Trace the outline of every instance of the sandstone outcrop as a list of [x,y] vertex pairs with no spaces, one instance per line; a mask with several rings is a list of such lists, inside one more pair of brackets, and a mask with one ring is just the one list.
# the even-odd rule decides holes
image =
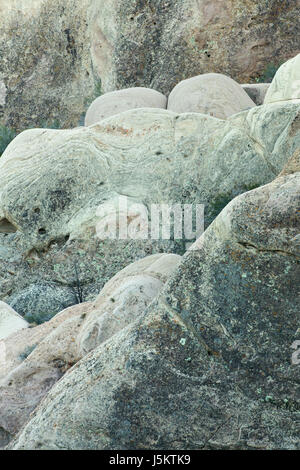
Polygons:
[[[100,239],[95,229],[107,220],[101,212],[107,205],[116,206],[117,212],[119,198],[126,196],[129,208],[141,202],[147,208],[166,200],[181,204],[190,203],[205,204],[205,218],[208,225],[228,202],[238,194],[269,182],[280,173],[285,164],[299,146],[300,133],[297,124],[300,107],[298,103],[286,102],[257,107],[231,117],[224,121],[209,116],[193,113],[179,115],[167,110],[152,109],[132,110],[107,119],[93,126],[68,130],[28,130],[19,135],[7,148],[0,160],[0,223],[5,233],[0,234],[0,257],[3,261],[0,265],[0,299],[17,306],[25,313],[35,306],[34,318],[47,318],[68,305],[59,303],[60,298],[72,302],[93,300],[107,281],[128,264],[148,255],[161,252],[185,253],[185,241],[142,239],[120,240]],[[38,301],[42,286],[47,286],[47,306]]]
[[293,174],[299,172],[300,164],[300,149],[297,149],[296,151],[288,162],[283,169],[279,176],[284,176],[289,174]]
[[[210,203],[211,199],[223,193],[232,193],[240,188],[254,184],[258,186],[273,179],[281,170],[296,149],[300,139],[297,124],[300,107],[299,103],[283,103],[255,108],[232,117],[225,122],[221,120],[195,113],[179,115],[169,111],[153,109],[128,111],[90,127],[70,130],[28,130],[16,137],[6,150],[0,160],[0,222],[5,221],[15,229],[14,240],[21,239],[27,249],[41,249],[68,236],[70,241],[84,232],[102,216],[95,214],[98,207],[119,195],[126,195],[130,201],[149,203],[176,200],[183,203],[187,198],[183,196],[188,190],[197,202]],[[36,185],[36,173],[40,177]]]
[[[299,123],[300,99],[293,96],[298,84],[298,56],[281,67],[270,86],[263,105],[255,106],[242,87],[227,77],[210,73],[178,84],[168,99],[171,107],[177,101],[180,113],[160,108],[131,109],[101,120],[90,126],[68,130],[30,129],[17,136],[0,158],[0,444],[11,449],[96,449],[100,450],[183,449],[299,449],[298,413],[300,404],[299,371],[299,282],[300,132]],[[177,234],[174,219],[155,221],[153,206],[162,210],[161,204],[204,204],[204,232]],[[124,10],[122,0],[114,9],[113,23]],[[50,321],[39,326],[29,325],[26,321],[41,323],[72,303]],[[206,81],[212,77],[224,85],[208,87]],[[10,90],[0,85],[0,99],[6,99]],[[184,92],[187,84],[195,82],[197,90]],[[107,1],[102,12],[104,18],[112,2]],[[47,1],[32,12],[39,16]],[[110,27],[107,23],[104,36],[108,44]],[[211,14],[221,11],[210,1]],[[162,228],[162,239],[150,231]],[[198,94],[204,80],[206,92]],[[261,87],[255,89],[257,98],[263,92]]]
[[20,334],[12,335],[5,343],[7,359],[0,369],[0,429],[10,436],[15,435],[28,420],[30,414],[58,380],[76,363],[89,352],[134,322],[159,293],[170,276],[179,264],[181,257],[176,255],[157,254],[141,260],[129,266],[116,275],[103,289],[94,303],[85,303],[71,307],[58,314],[50,321]]
[[72,127],[78,124],[89,103],[101,93],[132,87],[149,87],[168,95],[175,85],[186,78],[209,72],[215,72],[227,74],[240,83],[250,83],[263,75],[269,64],[277,65],[299,52],[299,0],[274,0],[267,2],[246,2],[242,0],[175,0],[168,2],[153,0],[149,3],[107,0],[43,0],[0,0],[1,22],[0,48],[2,60],[0,66],[0,113],[1,123],[19,130],[34,126],[46,127],[51,126]]
[[43,340],[64,322],[69,319],[80,314],[85,314],[92,310],[93,306],[92,303],[83,303],[85,304],[76,305],[64,310],[58,314],[54,316],[51,320],[40,325],[17,331],[2,341],[2,343],[5,347],[5,361],[2,361],[0,369],[0,381],[4,379],[6,375],[19,366],[36,347]]
[[239,83],[249,83],[263,75],[266,68],[275,61],[275,65],[294,56],[299,50],[299,17],[300,9],[298,0],[287,1],[277,0],[266,2],[235,0],[175,0],[168,2],[153,0],[149,3],[122,0],[117,3],[113,0],[97,0],[91,7],[91,22],[93,28],[91,52],[94,68],[101,75],[104,92],[135,86],[144,86],[156,89],[167,95],[181,80],[208,72],[222,73],[230,76]]
[[292,362],[292,343],[299,338],[298,280],[299,276],[299,233],[300,171],[289,174],[287,165],[286,173],[269,184],[245,193],[231,201],[185,256],[166,286],[159,296],[136,322],[115,335],[84,358],[54,386],[10,448],[17,449],[175,449],[299,449],[299,438],[296,417],[299,412],[299,367]]
[[141,87],[132,88],[111,92],[103,95],[94,100],[87,111],[85,119],[85,126],[90,126],[108,117],[119,114],[119,113],[133,109],[144,108],[159,108],[166,109],[167,105],[167,98],[157,91]]
[[229,77],[221,74],[210,73],[197,76],[183,81],[176,85],[169,96],[168,103],[168,110],[178,113],[196,112],[209,115],[221,119],[226,119],[232,115],[251,108],[256,105],[241,86]]

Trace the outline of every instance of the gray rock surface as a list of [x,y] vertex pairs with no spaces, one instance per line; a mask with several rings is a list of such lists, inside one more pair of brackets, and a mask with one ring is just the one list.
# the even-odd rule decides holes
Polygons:
[[195,112],[209,115],[221,119],[226,119],[231,116],[245,110],[255,107],[255,103],[237,82],[222,74],[210,73],[193,77],[183,81],[176,85],[170,94],[168,100],[168,110],[179,113]]
[[167,95],[181,80],[208,72],[216,72],[228,75],[240,83],[247,83],[264,74],[269,64],[285,61],[299,52],[299,18],[300,9],[298,0],[287,1],[275,0],[264,2],[237,0],[177,0],[169,1],[153,0],[147,2],[120,0],[116,4],[115,0],[96,0],[91,9],[91,23],[93,27],[91,50],[94,69],[101,75],[104,92],[135,86],[144,86],[156,89]]
[[8,303],[28,321],[39,324],[49,320],[57,313],[74,304],[79,300],[76,297],[76,292],[72,291],[71,288],[63,288],[55,284],[38,283],[30,285],[25,289],[10,297]]
[[300,174],[299,171],[281,176],[271,183],[237,197],[228,205],[186,255],[163,291],[159,296],[136,322],[100,346],[82,360],[56,384],[10,447],[14,449],[175,449],[299,449],[299,429],[297,423],[299,412],[299,366],[292,363],[292,343],[299,338],[298,280],[299,276],[299,230]]
[[157,254],[145,258],[130,265],[121,271],[108,282],[101,291],[94,303],[94,309],[87,317],[83,325],[77,338],[78,348],[82,357],[120,331],[138,319],[145,309],[158,294],[181,260],[181,256],[170,254]]
[[166,109],[167,105],[167,98],[157,91],[141,87],[137,87],[133,88],[125,89],[107,93],[97,98],[91,104],[87,111],[85,119],[85,126],[90,126],[108,117],[119,114],[119,113],[133,109],[144,108],[159,108]]
[[1,61],[0,66],[0,90],[6,90],[4,99],[0,99],[0,123],[17,130],[23,130],[29,127],[71,127],[77,125],[81,114],[86,111],[87,105],[95,96],[95,87],[98,82],[91,63],[90,44],[90,31],[87,19],[87,13],[92,1],[88,0],[42,0],[0,0],[1,31],[0,40]]

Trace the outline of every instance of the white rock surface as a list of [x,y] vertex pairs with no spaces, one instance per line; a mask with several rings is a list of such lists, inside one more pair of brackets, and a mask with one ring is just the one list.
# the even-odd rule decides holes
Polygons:
[[267,104],[276,102],[281,101],[296,100],[300,100],[300,54],[299,54],[283,64],[279,69],[276,74],[266,95],[264,103]]
[[97,98],[93,102],[90,106],[86,114],[85,123],[86,127],[92,125],[108,117],[119,114],[119,113],[133,109],[144,108],[159,108],[166,109],[167,105],[167,98],[158,91],[142,87],[133,87],[135,88],[130,88],[107,93]]
[[36,16],[40,11],[43,2],[40,0],[0,0],[0,14],[5,15],[6,18],[12,15],[21,14],[30,17]]
[[28,328],[29,324],[14,310],[8,305],[0,300],[0,340],[2,340],[21,329]]
[[225,119],[232,115],[255,106],[255,104],[239,84],[227,76],[220,74],[210,73],[193,77],[183,81],[176,85],[169,96],[167,109],[178,113],[195,112],[209,115],[221,119]]
[[[176,200],[185,203],[187,193],[199,202],[208,204],[208,211],[213,209],[215,199],[224,194],[235,195],[249,187],[258,186],[272,180],[280,171],[299,145],[300,134],[294,123],[298,118],[300,107],[297,103],[276,103],[271,105],[258,107],[231,117],[225,121],[197,113],[187,113],[180,115],[161,109],[149,109],[133,110],[114,116],[87,128],[78,128],[71,130],[28,130],[17,136],[5,151],[0,160],[0,220],[8,219],[18,232],[18,236],[27,249],[47,246],[51,241],[74,235],[89,224],[95,229],[98,219],[96,213],[102,203],[124,194],[133,201],[148,204]],[[22,198],[22,207],[18,204]]]

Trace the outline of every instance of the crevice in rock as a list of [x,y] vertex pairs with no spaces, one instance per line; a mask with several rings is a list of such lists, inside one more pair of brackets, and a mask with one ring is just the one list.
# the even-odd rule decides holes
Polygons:
[[13,233],[17,232],[17,228],[10,222],[9,221],[9,220],[5,218],[0,220],[0,233]]
[[241,242],[241,241],[237,243],[239,245],[245,249],[250,249],[254,250],[258,252],[265,253],[269,253],[278,254],[284,256],[290,256],[298,260],[300,259],[300,257],[294,254],[283,250],[269,249],[256,247],[256,246],[247,242]]
[[0,450],[5,448],[5,446],[9,443],[13,436],[7,431],[2,427],[0,425]]

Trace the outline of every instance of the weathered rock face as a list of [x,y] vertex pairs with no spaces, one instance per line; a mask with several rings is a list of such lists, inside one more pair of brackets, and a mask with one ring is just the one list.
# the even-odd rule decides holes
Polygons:
[[154,298],[156,297],[166,281],[177,267],[181,259],[181,256],[170,254],[157,254],[143,259],[130,265],[111,279],[104,287],[94,303],[94,310],[87,318],[82,327],[77,339],[81,356],[83,356],[132,323],[139,317]]
[[300,50],[299,39],[299,22],[300,6],[298,0],[286,1],[279,0],[246,2],[242,0],[176,0],[163,2],[156,0],[150,2],[119,0],[99,0],[94,2],[91,11],[91,22],[93,26],[92,43],[92,56],[95,69],[99,71],[105,92],[135,86],[146,86],[168,94],[177,83],[186,78],[209,72],[219,72],[230,76],[240,83],[247,83],[259,76],[276,57],[278,63],[292,57]]
[[300,54],[283,64],[277,72],[274,78],[265,98],[265,104],[277,102],[281,101],[294,100],[300,100]]
[[159,108],[166,109],[167,105],[167,98],[157,91],[141,87],[137,87],[135,88],[126,89],[107,93],[99,97],[90,105],[85,118],[85,126],[90,126],[108,117],[119,114],[119,113],[133,109],[142,108]]
[[292,343],[299,338],[298,280],[299,276],[299,235],[300,171],[290,174],[287,167],[284,175],[267,185],[239,196],[231,202],[186,255],[158,299],[151,304],[138,321],[112,338],[83,359],[55,385],[11,447],[15,449],[228,449],[299,449],[299,437],[296,419],[299,412],[299,367],[291,362]]
[[27,127],[44,127],[55,125],[62,127],[72,127],[78,124],[80,114],[86,110],[86,102],[94,97],[94,79],[90,56],[90,47],[89,32],[86,16],[91,0],[82,0],[78,1],[68,0],[12,0],[1,0],[0,5],[1,22],[0,45],[1,56],[0,71],[0,121],[10,127],[22,130]]
[[282,171],[279,176],[284,176],[289,174],[293,174],[298,172],[300,167],[300,149],[298,149],[293,155],[286,165]]
[[[299,145],[300,133],[297,123],[300,106],[296,103],[277,103],[237,114],[226,121],[194,113],[180,115],[164,110],[134,110],[108,119],[88,128],[61,131],[51,130],[29,130],[18,136],[6,150],[0,160],[0,220],[10,233],[0,233],[0,279],[0,298],[10,304],[22,300],[22,312],[34,304],[37,316],[56,313],[59,297],[47,296],[47,311],[42,311],[44,305],[29,298],[28,292],[38,293],[40,284],[55,287],[66,299],[92,301],[105,283],[114,275],[130,263],[151,254],[162,252],[182,253],[182,246],[173,240],[103,240],[96,237],[95,227],[103,221],[99,211],[106,203],[118,201],[119,196],[127,195],[129,205],[141,202],[149,208],[151,203],[173,202],[206,204],[206,220],[209,224],[227,203],[238,194],[271,181],[280,171]],[[85,296],[80,300],[81,289]]]
[[[273,0],[266,2],[246,2],[242,0],[187,0],[159,1],[94,0],[0,0],[0,11],[2,19],[0,41],[1,60],[0,69],[0,119],[5,125],[21,130],[28,127],[56,125],[63,127],[76,126],[88,103],[101,93],[136,86],[150,87],[167,95],[181,80],[203,73],[212,72],[225,73],[240,83],[250,82],[262,74],[268,65],[274,62],[274,56],[279,63],[299,53],[299,0]],[[103,85],[100,90],[100,78]]]
[[168,109],[177,113],[196,112],[213,116],[220,119],[225,119],[234,114],[241,112],[250,108],[255,107],[255,103],[252,100],[239,84],[227,76],[220,74],[210,73],[212,74],[205,74],[188,79],[181,82],[173,89],[169,96],[168,103]]
[[21,329],[27,328],[28,324],[19,314],[8,305],[0,300],[0,341]]

